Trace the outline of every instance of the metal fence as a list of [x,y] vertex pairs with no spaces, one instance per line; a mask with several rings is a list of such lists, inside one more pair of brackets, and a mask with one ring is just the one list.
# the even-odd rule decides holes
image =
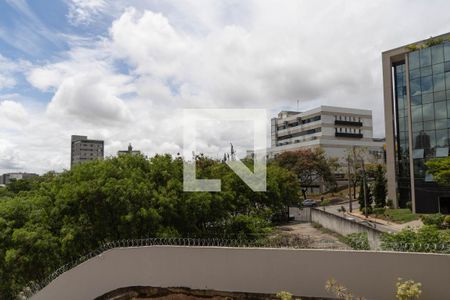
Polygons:
[[[154,238],[132,239],[126,239],[105,243],[95,250],[84,255],[60,267],[43,280],[29,283],[18,296],[19,299],[29,299],[63,273],[92,258],[95,257],[108,250],[116,248],[121,248],[151,246],[173,246],[196,247],[230,247],[253,248],[282,248],[305,249],[311,248],[312,238],[306,235],[298,235],[294,237],[289,237],[258,239],[253,240],[239,239],[207,238]],[[414,252],[428,252],[450,254],[450,244],[436,244],[392,243],[390,244],[384,243],[382,249],[389,251]],[[361,242],[361,245],[354,244],[352,249],[363,249],[367,243]]]

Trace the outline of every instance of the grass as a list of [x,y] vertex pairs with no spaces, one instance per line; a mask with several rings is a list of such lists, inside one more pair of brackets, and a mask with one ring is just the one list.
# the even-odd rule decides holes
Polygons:
[[401,223],[406,223],[411,221],[418,220],[421,216],[417,214],[413,214],[410,210],[406,208],[407,209],[386,209],[383,215],[376,215],[377,218],[383,219],[391,222],[398,223],[403,224]]

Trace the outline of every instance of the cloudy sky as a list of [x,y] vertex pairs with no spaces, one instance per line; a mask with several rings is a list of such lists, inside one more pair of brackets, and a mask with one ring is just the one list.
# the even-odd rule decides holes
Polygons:
[[[12,171],[32,171],[42,173],[49,170],[62,170],[70,166],[70,134],[82,134],[97,139],[105,139],[105,154],[112,155],[130,143],[149,155],[162,152],[175,153],[182,151],[182,108],[265,108],[270,116],[282,109],[296,109],[296,101],[300,100],[300,110],[326,104],[371,109],[374,115],[375,136],[384,136],[382,101],[381,52],[411,42],[450,31],[450,2],[445,0],[421,1],[356,1],[293,1],[237,0],[223,1],[201,0],[129,0],[0,0],[0,173]],[[231,137],[216,133],[213,123],[197,143],[220,155],[230,141],[241,146],[237,149],[242,153],[252,138],[248,134],[248,124],[238,122],[217,127],[232,129],[236,136]]]

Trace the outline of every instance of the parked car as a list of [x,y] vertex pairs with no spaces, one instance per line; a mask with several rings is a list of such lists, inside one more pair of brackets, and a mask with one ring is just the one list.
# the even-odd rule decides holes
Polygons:
[[305,207],[315,207],[317,206],[317,202],[315,200],[311,199],[307,199],[303,201],[302,204]]

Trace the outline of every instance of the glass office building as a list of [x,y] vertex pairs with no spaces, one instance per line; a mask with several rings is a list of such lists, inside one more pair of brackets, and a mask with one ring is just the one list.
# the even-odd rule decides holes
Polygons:
[[449,156],[450,136],[450,41],[447,35],[417,43],[416,48],[412,52],[411,47],[401,47],[383,53],[385,110],[388,164],[388,186],[390,198],[394,198],[400,207],[405,207],[410,200],[416,212],[421,213],[450,213],[450,190],[435,183],[431,175],[427,173],[426,162],[431,159]]

